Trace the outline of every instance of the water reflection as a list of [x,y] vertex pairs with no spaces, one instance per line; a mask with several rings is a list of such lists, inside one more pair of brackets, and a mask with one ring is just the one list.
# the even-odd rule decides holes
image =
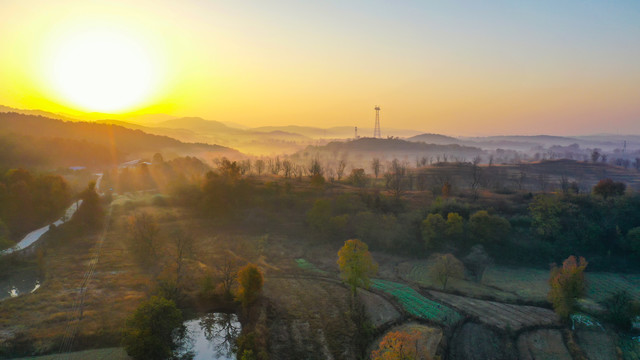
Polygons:
[[234,348],[235,342],[241,331],[241,325],[236,314],[224,313],[209,313],[199,318],[184,322],[184,333],[180,335],[181,341],[181,346],[178,352],[178,357],[182,359],[205,360],[203,359],[226,360],[236,360]]

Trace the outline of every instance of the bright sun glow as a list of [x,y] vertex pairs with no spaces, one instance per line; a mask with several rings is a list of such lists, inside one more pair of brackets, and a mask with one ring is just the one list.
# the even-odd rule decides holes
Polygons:
[[111,30],[93,30],[67,36],[54,51],[49,76],[55,91],[62,97],[77,106],[89,111],[114,112],[126,110],[138,105],[149,97],[153,89],[156,74],[154,73],[153,60],[143,43],[130,36]]

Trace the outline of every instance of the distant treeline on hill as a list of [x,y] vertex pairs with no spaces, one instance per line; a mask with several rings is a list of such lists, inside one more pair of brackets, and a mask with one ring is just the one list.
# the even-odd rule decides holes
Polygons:
[[457,156],[472,157],[483,153],[483,150],[477,147],[463,146],[456,144],[440,145],[442,144],[431,144],[420,142],[413,142],[395,138],[362,138],[345,142],[333,141],[324,146],[317,147],[309,146],[306,150],[326,151],[330,152],[337,151],[370,152],[401,153],[418,153],[447,154],[451,156]]
[[[115,125],[86,122],[69,122],[38,116],[15,113],[0,113],[0,135],[4,135],[1,146],[14,149],[18,146],[16,141],[12,142],[6,138],[13,138],[17,134],[32,137],[20,139],[20,141],[29,141],[36,143],[43,141],[50,147],[49,151],[63,156],[67,153],[66,149],[75,141],[74,145],[79,145],[78,152],[86,150],[98,158],[113,162],[114,152],[116,157],[140,153],[152,153],[163,150],[171,150],[179,153],[218,152],[226,154],[238,153],[235,150],[217,145],[190,143],[185,143],[169,137],[148,134],[138,130],[133,130]],[[37,164],[37,157],[51,158],[51,154],[43,154],[35,148],[31,151],[26,151]],[[29,146],[25,145],[20,151],[21,152]],[[86,166],[86,161],[78,164]]]

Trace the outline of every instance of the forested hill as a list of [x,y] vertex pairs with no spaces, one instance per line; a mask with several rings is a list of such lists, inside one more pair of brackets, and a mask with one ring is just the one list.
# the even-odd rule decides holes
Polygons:
[[[47,140],[54,147],[50,150],[55,152],[58,146],[73,144],[78,145],[80,151],[92,148],[103,156],[105,149],[119,157],[134,157],[140,154],[145,154],[157,152],[172,152],[183,155],[202,153],[216,153],[220,155],[229,156],[239,155],[238,151],[222,146],[197,143],[185,143],[170,137],[148,134],[139,130],[128,129],[117,125],[86,122],[68,122],[40,116],[11,113],[0,113],[0,139],[4,138],[2,145],[6,147],[7,140],[16,135],[21,135],[31,137],[23,139],[37,143]],[[28,144],[23,144],[14,141],[8,145],[24,147]],[[44,154],[35,154],[31,151],[33,156]],[[68,144],[63,140],[69,140]]]

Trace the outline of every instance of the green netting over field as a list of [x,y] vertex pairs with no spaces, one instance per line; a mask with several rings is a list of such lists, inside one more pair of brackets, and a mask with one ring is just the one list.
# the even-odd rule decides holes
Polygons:
[[324,275],[328,273],[327,272],[317,268],[315,265],[302,258],[300,258],[295,260],[297,264],[301,269],[314,272],[320,274]]
[[416,317],[436,322],[440,324],[452,325],[461,320],[462,316],[451,308],[428,299],[421,295],[409,286],[403,284],[377,279],[371,280],[371,288],[385,292],[395,297],[402,305],[405,310]]

